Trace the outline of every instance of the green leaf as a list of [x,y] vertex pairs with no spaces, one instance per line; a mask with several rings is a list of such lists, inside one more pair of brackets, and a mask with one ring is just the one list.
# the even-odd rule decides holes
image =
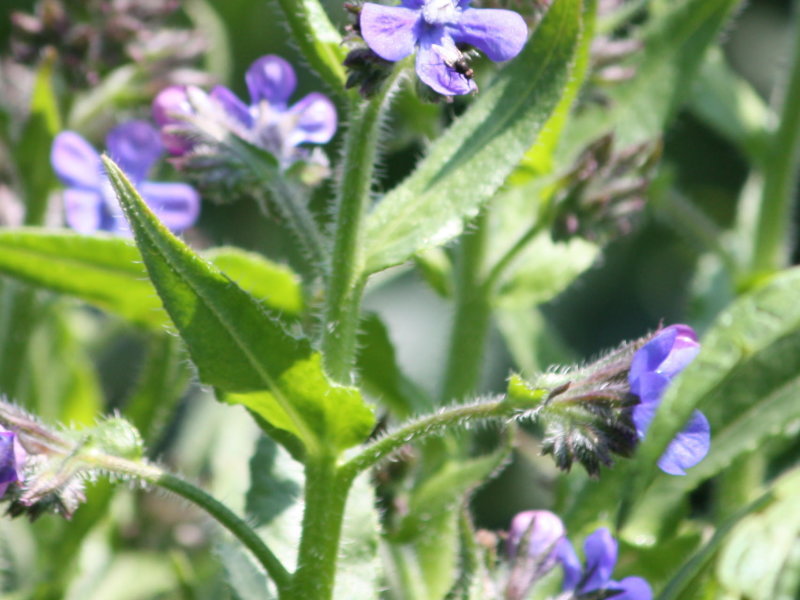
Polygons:
[[474,216],[482,205],[494,195],[516,164],[533,143],[560,100],[570,75],[573,55],[579,39],[582,3],[578,0],[558,0],[551,8],[532,39],[515,60],[498,74],[493,85],[482,91],[470,109],[434,143],[425,159],[421,161],[412,175],[385,196],[368,219],[366,231],[366,272],[373,272],[404,261],[418,251],[445,243],[461,232],[464,219]]
[[38,70],[34,86],[29,115],[24,127],[17,147],[12,155],[16,157],[19,171],[25,191],[26,205],[25,223],[33,225],[42,223],[47,207],[49,192],[55,185],[56,179],[48,159],[54,137],[61,130],[61,122],[56,94],[53,85],[53,69],[56,58],[55,51],[45,52],[45,57]]
[[[609,498],[620,498],[619,488],[622,492],[624,521],[631,516],[629,509],[645,510],[649,498],[669,493],[679,497],[723,470],[735,460],[760,448],[767,440],[796,434],[793,425],[800,417],[800,404],[796,401],[800,386],[800,304],[796,301],[800,292],[800,269],[795,268],[781,273],[761,288],[739,299],[718,317],[714,325],[703,338],[700,354],[668,389],[634,461],[620,464],[599,482],[588,484],[583,493],[575,496],[570,519],[572,525],[585,524]],[[683,477],[657,476],[656,462],[672,438],[684,425],[695,408],[701,409],[710,420],[712,432],[711,449],[708,456]]]
[[665,126],[674,116],[691,91],[692,84],[707,50],[718,37],[742,0],[684,0],[679,2],[660,3],[658,11],[654,10],[643,34],[643,50],[637,53],[626,65],[635,69],[636,75],[629,81],[616,84],[606,90],[607,101],[590,106],[570,121],[557,154],[562,164],[567,164],[589,143],[611,130],[615,132],[617,148],[623,148],[652,139],[661,135]]
[[385,326],[376,314],[369,314],[361,321],[359,331],[359,353],[357,359],[357,366],[364,388],[392,410],[396,417],[403,418],[416,414],[423,414],[432,410],[433,404],[427,393],[406,376],[397,365],[395,351]]
[[71,232],[26,228],[0,231],[0,273],[14,277],[36,286],[74,296],[103,309],[115,313],[132,322],[145,327],[161,327],[167,322],[154,288],[146,279],[146,273],[138,250],[124,239],[105,235],[91,236],[79,235]]
[[309,453],[337,452],[361,442],[369,435],[374,423],[374,415],[356,389],[331,384],[323,372],[319,354],[313,352],[308,341],[291,336],[275,316],[267,312],[259,302],[170,233],[150,210],[119,168],[109,158],[103,158],[108,176],[129,221],[149,275],[168,313],[184,340],[202,381],[228,393],[228,401],[240,402],[273,426],[297,438]]
[[229,584],[234,600],[277,600],[276,596],[265,573],[258,568],[250,557],[243,549],[241,544],[219,539],[214,544],[215,554],[225,570],[227,583]]
[[[21,228],[0,230],[0,273],[14,277],[36,286],[75,297],[120,316],[138,325],[159,330],[169,322],[153,286],[147,279],[147,273],[138,250],[127,239],[101,234],[92,236],[46,229]],[[224,247],[210,251],[205,255],[227,275],[269,307],[297,316],[303,309],[302,292],[298,278],[287,268],[257,255],[234,248]]]

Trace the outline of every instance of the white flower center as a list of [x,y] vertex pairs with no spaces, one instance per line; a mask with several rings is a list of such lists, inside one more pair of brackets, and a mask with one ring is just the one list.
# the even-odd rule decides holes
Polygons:
[[441,25],[456,22],[460,11],[457,7],[458,0],[426,0],[422,10],[423,19],[429,24],[434,25]]

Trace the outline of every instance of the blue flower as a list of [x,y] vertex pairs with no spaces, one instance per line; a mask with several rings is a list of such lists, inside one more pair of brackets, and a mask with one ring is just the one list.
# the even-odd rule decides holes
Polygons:
[[310,93],[294,104],[289,105],[289,100],[295,89],[297,81],[292,66],[282,58],[274,55],[266,55],[256,60],[249,68],[245,77],[250,97],[250,104],[245,104],[228,88],[216,85],[208,95],[196,88],[168,87],[161,91],[153,102],[153,118],[162,128],[162,139],[169,152],[178,156],[186,155],[198,145],[210,142],[219,143],[228,131],[244,140],[273,154],[284,167],[308,157],[309,153],[301,144],[325,144],[332,138],[337,128],[337,114],[333,103],[322,93]]
[[27,456],[26,452],[22,447],[15,433],[0,426],[0,499],[4,495],[9,486],[13,483],[21,481],[21,471]]
[[572,592],[577,597],[600,591],[615,591],[614,600],[652,600],[652,591],[648,582],[639,577],[628,577],[619,581],[612,580],[612,576],[617,560],[618,548],[617,543],[606,528],[600,528],[586,538],[584,545],[584,554],[587,568],[583,568],[571,544],[567,543],[560,546],[559,560],[564,570],[564,590]]
[[[51,163],[58,176],[67,187],[64,193],[65,217],[67,224],[80,233],[103,231],[130,236],[130,231],[109,181],[103,171],[100,155],[83,137],[73,131],[65,131],[56,136],[51,151]],[[164,151],[157,130],[147,122],[135,120],[121,124],[110,131],[106,139],[107,153],[115,160],[137,188],[148,205],[169,229],[179,232],[193,225],[199,215],[200,201],[197,192],[188,184],[168,182],[151,182],[144,178]]]
[[[634,354],[628,376],[631,392],[640,398],[640,403],[633,408],[633,418],[639,437],[643,438],[657,410],[664,393],[671,380],[681,372],[698,354],[700,347],[695,333],[688,325],[672,325],[661,330]],[[684,475],[686,469],[695,465],[704,458],[710,448],[710,426],[705,416],[700,411],[694,411],[686,427],[675,437],[659,460],[658,465],[664,472],[674,475]]]
[[415,69],[420,79],[438,93],[444,95],[468,94],[478,88],[466,73],[462,63],[464,58],[458,45],[465,44],[479,49],[495,62],[509,60],[519,54],[527,39],[527,28],[521,16],[512,11],[497,9],[474,9],[469,7],[470,0],[401,0],[400,5],[391,7],[368,2],[363,5],[360,18],[361,35],[369,47],[380,57],[389,61],[398,61],[417,51]]

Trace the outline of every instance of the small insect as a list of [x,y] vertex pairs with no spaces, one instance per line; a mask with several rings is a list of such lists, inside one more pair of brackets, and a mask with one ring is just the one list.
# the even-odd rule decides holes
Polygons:
[[472,79],[474,76],[474,72],[470,65],[468,60],[466,56],[460,55],[458,59],[448,65],[458,73],[462,75],[468,79]]

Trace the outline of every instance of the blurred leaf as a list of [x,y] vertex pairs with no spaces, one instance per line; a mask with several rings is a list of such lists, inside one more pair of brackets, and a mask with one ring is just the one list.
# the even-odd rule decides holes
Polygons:
[[732,143],[752,162],[758,164],[763,162],[767,148],[768,134],[765,127],[769,122],[769,108],[749,83],[735,73],[727,63],[722,51],[714,46],[709,52],[692,86],[689,101],[692,112]]
[[508,433],[499,449],[487,455],[458,461],[448,460],[439,469],[411,491],[408,503],[408,511],[391,536],[393,542],[411,542],[427,535],[427,524],[452,511],[454,507],[463,501],[466,494],[489,479],[503,467],[509,458],[513,436]]
[[502,307],[507,308],[536,306],[552,299],[567,288],[573,281],[593,264],[599,253],[599,248],[596,244],[577,237],[567,242],[553,242],[546,233],[538,236],[521,254],[510,274],[502,284],[497,294],[495,302]]
[[[0,230],[0,273],[14,277],[36,286],[71,295],[144,327],[160,329],[169,322],[160,301],[148,279],[139,251],[127,239],[101,234],[91,236],[78,234],[68,231],[30,228]],[[302,309],[302,293],[298,279],[288,268],[274,263],[258,255],[229,247],[221,247],[208,252],[208,258],[242,287],[264,302],[265,306],[297,315]]]
[[[703,338],[701,353],[667,390],[659,410],[634,460],[628,463],[621,463],[598,482],[588,484],[582,494],[576,495],[568,519],[572,526],[580,526],[595,517],[600,510],[613,508],[622,491],[623,508],[622,519],[630,517],[629,509],[639,507],[645,511],[650,494],[675,494],[677,498],[724,469],[739,457],[761,448],[765,441],[774,437],[795,435],[800,418],[800,404],[796,401],[800,388],[800,304],[796,301],[800,292],[800,269],[795,268],[779,274],[761,288],[740,298],[717,318],[716,322]],[[695,408],[703,409],[711,423],[712,439],[710,454],[684,477],[657,476],[656,462],[676,432],[680,430]]]
[[277,598],[264,572],[255,565],[250,557],[243,549],[239,542],[230,542],[220,539],[215,542],[215,553],[225,570],[227,581],[234,600],[276,600]]
[[300,278],[288,267],[272,262],[261,255],[234,247],[217,247],[204,252],[202,256],[207,259],[241,287],[260,300],[263,300],[266,307],[275,309],[290,315],[300,315],[304,309],[304,304]]
[[581,26],[581,2],[577,0],[559,0],[551,8],[531,40],[518,57],[498,74],[493,85],[482,91],[470,108],[432,145],[428,154],[406,180],[387,194],[368,218],[366,236],[366,272],[373,272],[404,261],[420,250],[446,243],[461,233],[464,219],[474,216],[482,205],[496,192],[516,164],[536,139],[544,123],[560,101],[571,72],[571,65]]
[[51,146],[54,138],[61,128],[61,122],[56,94],[53,85],[53,68],[56,58],[55,50],[46,52],[37,72],[31,103],[29,116],[23,128],[19,142],[13,154],[17,161],[18,170],[24,186],[26,208],[25,223],[31,225],[41,224],[45,215],[49,193],[57,182],[49,160]]
[[273,440],[265,436],[261,436],[258,441],[255,452],[250,460],[250,472],[251,484],[246,497],[246,513],[254,520],[257,527],[267,525],[293,505],[301,501],[302,495],[302,480],[299,475],[286,468],[279,460],[285,463],[287,459],[281,457],[279,448]]
[[416,414],[420,414],[431,411],[433,404],[427,393],[406,376],[398,367],[395,351],[389,336],[388,330],[377,315],[373,313],[362,319],[359,329],[359,351],[357,359],[357,366],[364,388],[392,410],[395,417],[404,418]]
[[795,597],[794,593],[785,596],[780,593],[781,579],[786,576],[787,567],[791,568],[792,555],[797,553],[800,545],[800,513],[797,509],[797,499],[800,492],[800,470],[795,469],[789,478],[783,478],[782,485],[775,487],[775,501],[762,511],[747,516],[738,523],[727,539],[720,554],[716,571],[718,579],[727,590],[752,600],[789,600]]
[[296,437],[310,453],[339,451],[364,441],[372,429],[375,417],[356,389],[330,384],[323,371],[319,354],[313,352],[308,341],[291,336],[277,317],[269,313],[250,295],[194,253],[159,222],[118,167],[106,157],[104,162],[112,185],[130,223],[149,274],[171,318],[186,343],[202,381],[229,393],[227,401],[240,402],[272,425]]
[[646,25],[643,36],[644,49],[636,54],[624,65],[635,69],[636,75],[629,81],[616,83],[604,89],[606,101],[588,106],[570,121],[557,154],[561,164],[568,164],[586,145],[609,131],[615,132],[617,148],[624,148],[662,135],[664,127],[674,116],[691,91],[692,85],[707,50],[718,37],[743,0],[673,0],[660,4]]

